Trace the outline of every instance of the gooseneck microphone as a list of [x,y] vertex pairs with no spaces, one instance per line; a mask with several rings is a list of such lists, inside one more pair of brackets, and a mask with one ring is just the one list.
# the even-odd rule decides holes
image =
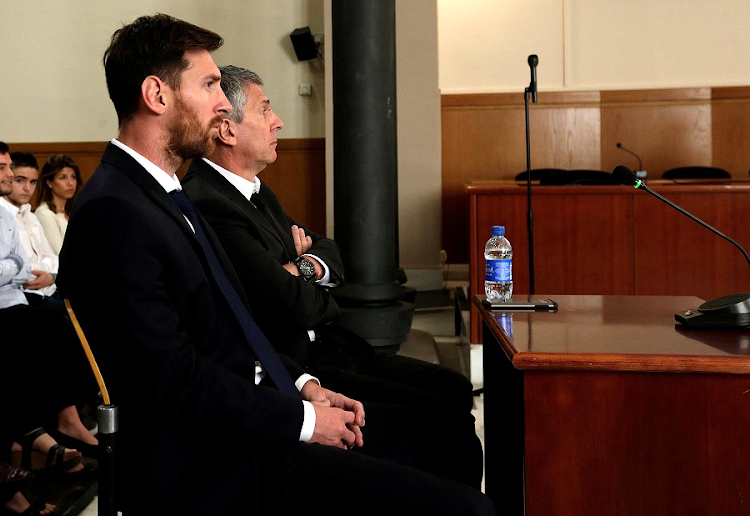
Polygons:
[[741,251],[750,266],[750,258],[745,250],[735,241],[726,235],[702,220],[683,209],[649,188],[639,179],[638,179],[633,171],[624,166],[617,166],[613,171],[613,175],[616,181],[629,186],[633,186],[637,189],[642,189],[661,200],[717,235],[731,243]]
[[[696,328],[733,328],[750,326],[750,293],[740,293],[720,297],[705,302],[698,308],[675,314],[675,319],[686,326]],[[614,179],[623,184],[644,190],[732,244],[742,253],[750,266],[750,260],[748,253],[737,242],[707,223],[670,201],[651,189],[637,177],[633,171],[624,166],[617,166],[613,171]]]
[[632,151],[626,148],[621,143],[617,142],[616,147],[636,157],[638,161],[639,165],[639,171],[643,171],[643,168],[642,161],[639,155]]
[[531,76],[531,80],[530,84],[529,89],[533,103],[537,103],[538,99],[537,84],[537,75],[536,68],[538,64],[539,60],[537,55],[533,54],[528,57],[528,63],[530,67]]

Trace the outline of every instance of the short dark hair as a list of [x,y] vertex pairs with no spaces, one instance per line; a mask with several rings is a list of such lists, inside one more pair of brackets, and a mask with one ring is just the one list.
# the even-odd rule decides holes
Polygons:
[[0,141],[0,154],[4,154],[9,153],[9,149],[8,145],[4,142]]
[[38,162],[36,158],[32,153],[24,151],[17,151],[10,153],[10,155],[12,162],[12,168],[23,167],[30,167],[39,170]]
[[223,44],[223,39],[218,34],[165,14],[158,14],[151,16],[143,16],[115,31],[103,58],[108,91],[117,113],[119,124],[133,116],[138,108],[142,82],[150,75],[155,75],[172,88],[179,89],[181,73],[190,65],[184,55],[186,51],[201,50],[212,52]]

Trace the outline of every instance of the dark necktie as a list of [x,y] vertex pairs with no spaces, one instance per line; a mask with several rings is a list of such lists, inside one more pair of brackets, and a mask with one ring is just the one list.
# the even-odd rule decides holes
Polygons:
[[300,394],[278,355],[267,338],[261,331],[245,306],[234,287],[229,280],[214,251],[206,237],[192,201],[180,190],[175,190],[169,193],[177,205],[193,226],[197,238],[202,248],[214,278],[240,324],[244,334],[255,355],[280,391],[300,398]]

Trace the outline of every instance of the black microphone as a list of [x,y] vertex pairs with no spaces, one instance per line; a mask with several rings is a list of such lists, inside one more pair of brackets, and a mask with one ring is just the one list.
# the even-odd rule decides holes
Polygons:
[[529,88],[531,95],[533,103],[537,103],[538,99],[537,86],[537,75],[536,68],[539,61],[538,56],[534,54],[528,57],[528,63],[530,67],[531,75],[531,82]]
[[[720,297],[706,302],[696,309],[691,309],[675,315],[675,319],[686,326],[699,328],[740,327],[750,326],[750,293],[739,293]],[[644,190],[732,244],[738,248],[750,266],[750,256],[737,242],[718,230],[652,190],[636,176],[634,172],[625,166],[617,166],[613,171],[614,179],[623,184]]]
[[636,177],[639,177],[641,179],[646,179],[646,172],[643,168],[642,161],[639,155],[623,146],[622,143],[617,142],[616,147],[636,157],[638,161],[639,165],[638,171],[636,171]]

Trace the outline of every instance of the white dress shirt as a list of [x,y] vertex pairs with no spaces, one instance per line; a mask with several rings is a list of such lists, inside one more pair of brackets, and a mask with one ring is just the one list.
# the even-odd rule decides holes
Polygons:
[[[41,224],[28,203],[24,204],[19,208],[10,202],[3,196],[0,200],[0,205],[10,211],[14,216],[20,239],[25,252],[31,263],[31,270],[40,270],[54,275],[58,274],[58,266],[59,260],[57,255],[53,250],[48,242]],[[34,290],[26,289],[25,292],[39,295],[50,296],[54,294],[57,288],[54,283],[48,287]]]
[[[31,279],[30,263],[24,252],[13,215],[6,209],[0,206],[0,309],[7,308],[20,304],[27,305],[28,301],[22,291],[22,284]],[[6,257],[11,254],[19,255],[23,265],[19,268],[17,261]]]

